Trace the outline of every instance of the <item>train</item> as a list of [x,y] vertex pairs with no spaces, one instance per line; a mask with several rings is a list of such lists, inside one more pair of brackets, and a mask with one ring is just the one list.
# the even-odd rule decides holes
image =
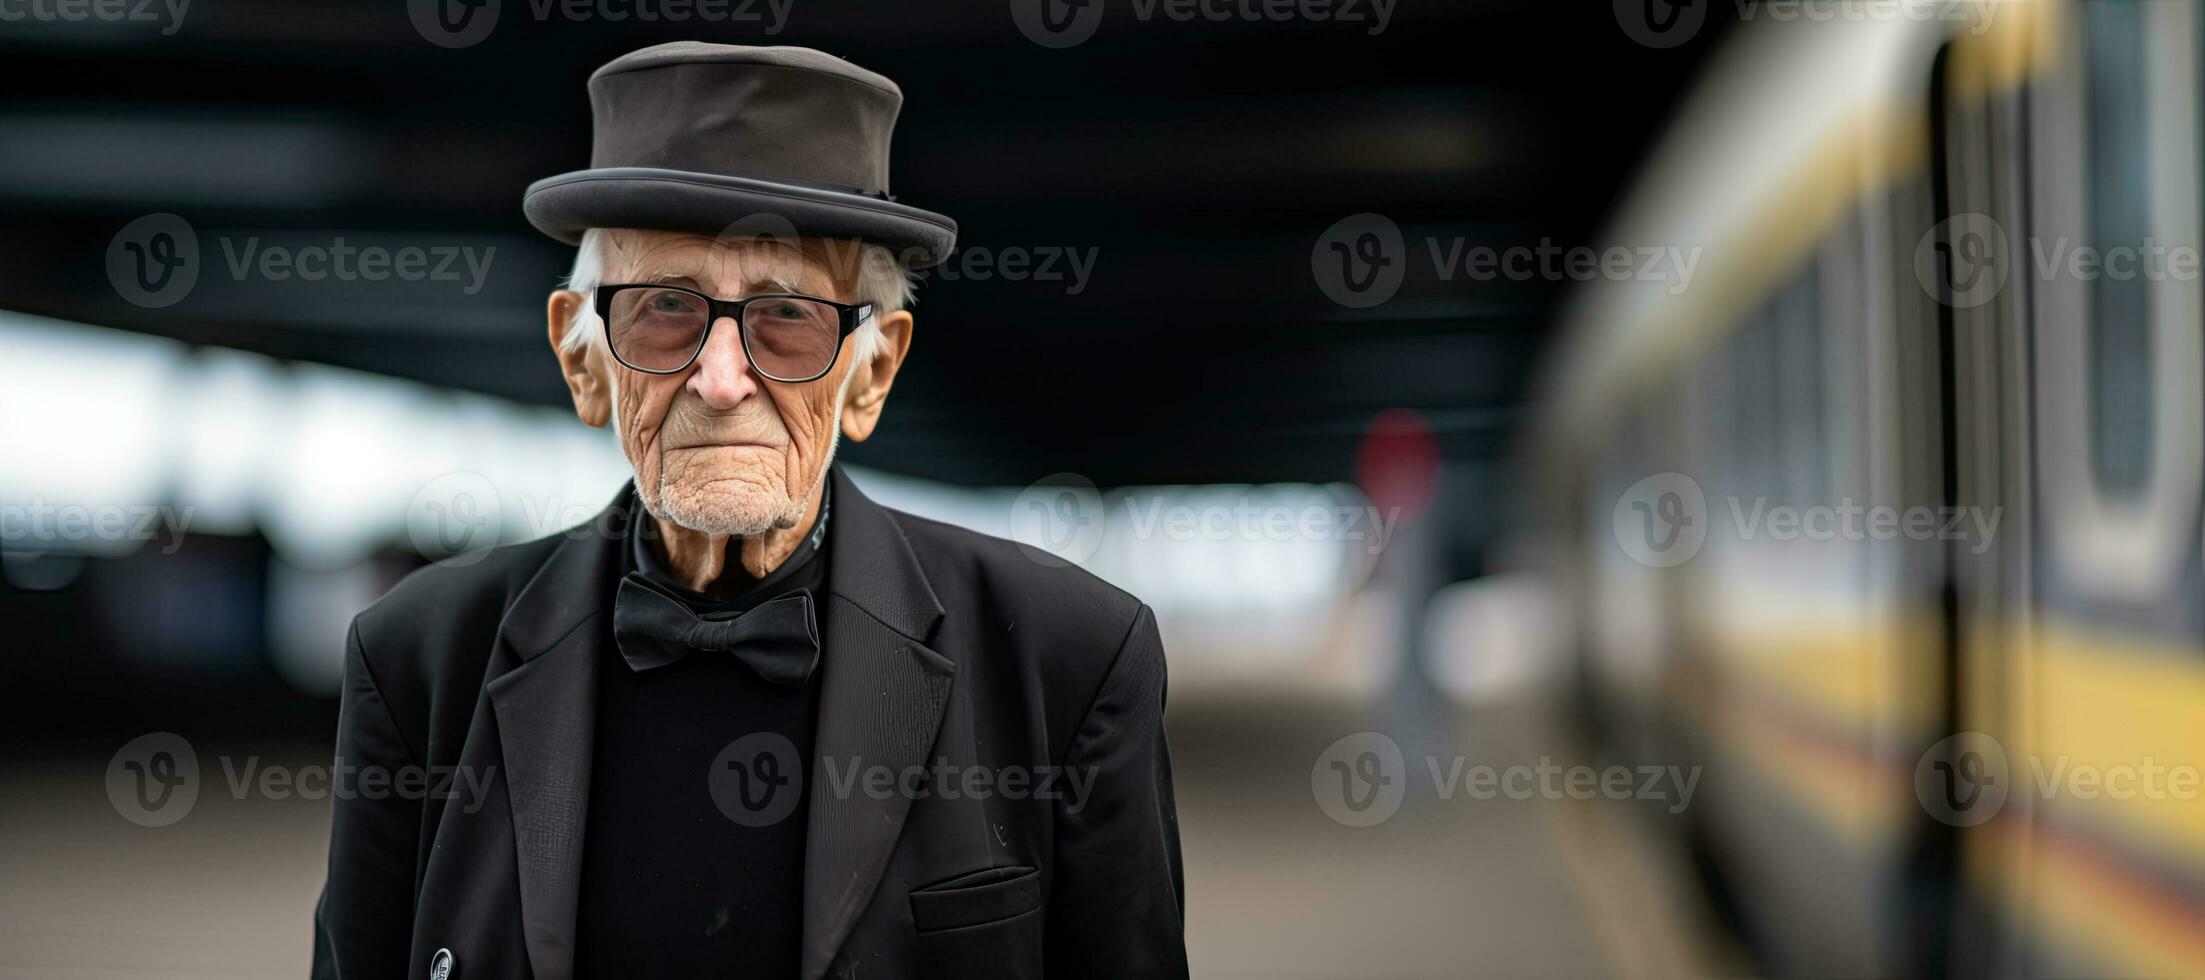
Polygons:
[[1923,4],[1846,4],[1848,16],[1773,16],[1771,3],[1733,29],[1633,181],[1602,237],[1617,244],[1689,249],[1699,260],[1690,288],[1643,277],[1586,283],[1570,299],[1536,397],[1526,452],[1538,558],[1567,609],[1572,714],[1601,754],[1626,762],[1698,765],[1703,787],[1685,813],[1647,817],[1696,873],[1707,906],[1759,972],[1791,976],[2205,976],[2205,521],[2205,312],[2199,280],[2201,35],[2205,17],[2193,0],[2009,0],[1962,17],[1908,16]]

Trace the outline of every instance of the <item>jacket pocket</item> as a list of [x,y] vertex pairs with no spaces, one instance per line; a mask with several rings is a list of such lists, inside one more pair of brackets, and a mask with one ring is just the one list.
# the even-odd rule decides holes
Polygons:
[[1039,872],[1031,866],[989,869],[961,876],[912,891],[909,895],[915,928],[921,933],[970,927],[1010,919],[1033,911],[1041,905],[1041,885]]

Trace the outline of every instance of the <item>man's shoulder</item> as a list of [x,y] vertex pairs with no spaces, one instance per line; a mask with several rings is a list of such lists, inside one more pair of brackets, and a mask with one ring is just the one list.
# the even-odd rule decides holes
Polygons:
[[1119,688],[1156,682],[1158,698],[1166,666],[1153,612],[1137,597],[1090,572],[1040,549],[926,518],[890,511],[929,579],[947,615],[957,623],[954,657],[997,675],[1019,678],[1047,722],[1052,745],[1061,745],[1083,726],[1116,677]]
[[396,621],[413,621],[476,605],[489,598],[510,598],[538,572],[563,540],[557,535],[467,554],[425,565],[408,574],[362,615],[367,618]]

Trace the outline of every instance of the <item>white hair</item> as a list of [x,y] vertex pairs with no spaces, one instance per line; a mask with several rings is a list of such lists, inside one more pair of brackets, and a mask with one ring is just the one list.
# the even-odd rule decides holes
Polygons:
[[[908,308],[913,300],[914,284],[913,274],[896,260],[894,253],[885,246],[865,243],[859,254],[859,273],[854,302],[873,304],[873,314],[852,334],[852,363],[862,363],[875,357],[885,340],[877,321],[883,315]],[[572,269],[563,287],[585,296],[562,339],[562,345],[570,351],[603,341],[604,326],[596,313],[592,297],[604,274],[608,229],[593,228],[584,231]],[[856,377],[851,371],[845,379]]]

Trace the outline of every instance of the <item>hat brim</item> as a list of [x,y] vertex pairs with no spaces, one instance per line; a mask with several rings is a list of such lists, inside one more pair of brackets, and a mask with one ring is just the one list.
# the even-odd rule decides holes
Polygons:
[[785,228],[803,236],[853,239],[890,248],[909,269],[929,268],[945,260],[955,241],[957,224],[945,216],[865,195],[766,180],[654,168],[605,168],[567,173],[534,182],[524,194],[524,214],[537,229],[566,244],[576,244],[589,228],[634,228],[719,234],[749,226],[759,233]]

